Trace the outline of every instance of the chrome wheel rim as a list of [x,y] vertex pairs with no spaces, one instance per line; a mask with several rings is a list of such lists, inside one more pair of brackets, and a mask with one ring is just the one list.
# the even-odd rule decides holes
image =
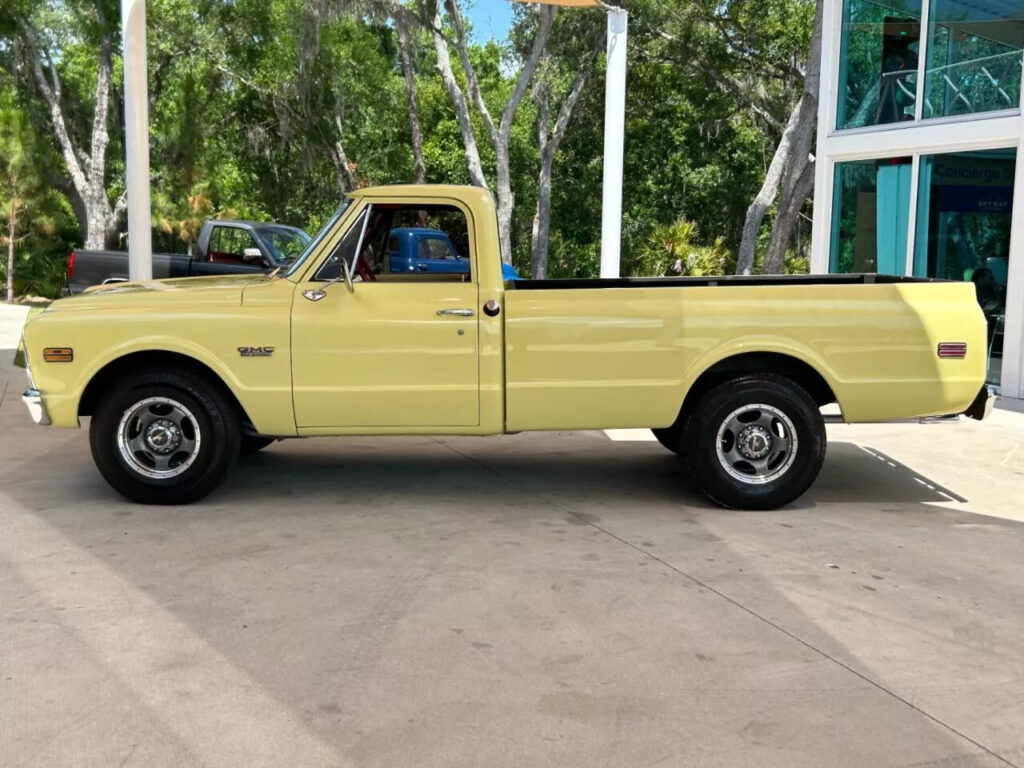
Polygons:
[[716,448],[719,461],[727,473],[736,480],[749,485],[764,485],[779,479],[791,469],[797,455],[798,439],[792,420],[778,408],[765,404],[750,404],[737,409],[727,416],[718,430]]
[[197,458],[201,445],[201,436],[198,423],[190,410],[178,401],[167,397],[151,397],[137,402],[125,411],[119,425],[117,435],[118,447],[122,458],[131,470],[145,477],[153,479],[166,479],[179,476],[190,468]]

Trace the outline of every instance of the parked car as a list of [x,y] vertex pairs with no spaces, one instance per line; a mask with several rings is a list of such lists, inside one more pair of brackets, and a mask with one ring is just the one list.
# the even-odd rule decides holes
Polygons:
[[[100,473],[121,494],[141,503],[176,504],[198,500],[217,487],[236,458],[283,438],[360,434],[496,434],[535,430],[577,430],[648,427],[679,458],[686,475],[713,501],[728,507],[766,509],[790,503],[806,491],[822,468],[827,440],[820,407],[837,402],[847,423],[957,414],[985,418],[993,401],[986,387],[986,323],[970,283],[875,275],[779,276],[505,281],[502,272],[494,201],[484,189],[423,186],[356,190],[297,261],[279,273],[110,285],[55,302],[24,327],[31,388],[22,397],[36,422],[71,428],[90,415],[90,446]],[[408,273],[387,257],[393,233],[431,218],[455,242],[466,242],[470,273]],[[948,434],[941,449],[956,451]]]
[[[304,251],[311,238],[304,230],[280,224],[246,221],[205,221],[191,256],[185,254],[153,254],[153,279],[269,272],[288,265]],[[90,286],[128,281],[128,252],[75,249],[69,256],[67,267],[67,294],[72,295],[80,293]]]

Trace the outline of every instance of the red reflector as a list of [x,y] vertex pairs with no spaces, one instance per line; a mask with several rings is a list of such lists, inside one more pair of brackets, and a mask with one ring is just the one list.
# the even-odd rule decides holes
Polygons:
[[962,359],[966,357],[967,353],[967,343],[957,342],[955,343],[940,343],[938,346],[938,355],[940,358],[955,359]]
[[74,270],[75,266],[76,254],[74,250],[69,255],[67,263],[66,272],[67,278],[69,282],[73,279]]

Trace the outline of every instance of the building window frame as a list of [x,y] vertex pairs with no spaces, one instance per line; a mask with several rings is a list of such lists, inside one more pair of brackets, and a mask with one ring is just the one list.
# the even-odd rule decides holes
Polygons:
[[[1014,195],[1001,394],[1024,399],[1024,88],[1021,89],[1021,103],[1013,109],[923,119],[923,103],[931,2],[925,0],[922,9],[922,39],[919,54],[918,90],[915,120],[889,124],[837,130],[838,104],[842,44],[843,0],[825,0],[823,11],[823,37],[816,160],[815,200],[819,202],[812,230],[811,272],[826,275],[830,269],[835,213],[834,209],[836,167],[837,163],[912,156],[911,186],[907,254],[904,275],[913,275],[916,249],[921,160],[923,156],[1014,147],[1017,151],[1016,177],[1019,193]],[[950,131],[949,126],[957,126],[960,130]]]
[[[847,128],[838,126],[840,109],[841,87],[845,80],[844,70],[846,63],[843,58],[843,29],[847,4],[852,0],[826,0],[824,4],[825,23],[823,40],[827,43],[831,31],[831,43],[828,60],[829,68],[825,68],[825,46],[823,46],[822,74],[823,96],[829,99],[828,110],[824,113],[829,134],[876,132],[881,131],[902,130],[927,124],[936,124],[967,121],[1021,114],[1021,106],[954,115],[924,116],[925,101],[927,93],[929,50],[932,44],[931,16],[934,0],[921,0],[920,37],[918,44],[918,57],[915,86],[914,119],[910,120]],[[1020,51],[1022,74],[1024,78],[1024,51]],[[1024,88],[1021,88],[1021,100],[1024,101]]]

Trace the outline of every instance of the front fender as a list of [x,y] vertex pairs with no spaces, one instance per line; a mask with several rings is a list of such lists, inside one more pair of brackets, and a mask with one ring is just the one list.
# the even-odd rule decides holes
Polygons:
[[[291,436],[296,434],[291,395],[290,349],[287,328],[275,329],[269,321],[250,318],[244,336],[224,328],[214,333],[207,332],[204,342],[199,342],[200,333],[143,333],[126,340],[117,339],[108,326],[110,315],[83,317],[76,322],[68,322],[56,314],[50,318],[42,317],[25,331],[30,352],[33,376],[54,426],[72,428],[79,426],[79,410],[83,394],[91,381],[109,366],[139,353],[168,354],[168,364],[174,364],[171,355],[180,355],[200,364],[220,379],[236,398],[259,433],[274,436]],[[44,363],[40,351],[46,346],[65,346],[75,349],[72,363]],[[239,340],[258,340],[263,348],[274,349],[269,357],[242,357]],[[119,323],[149,324],[149,319],[118,317]]]

